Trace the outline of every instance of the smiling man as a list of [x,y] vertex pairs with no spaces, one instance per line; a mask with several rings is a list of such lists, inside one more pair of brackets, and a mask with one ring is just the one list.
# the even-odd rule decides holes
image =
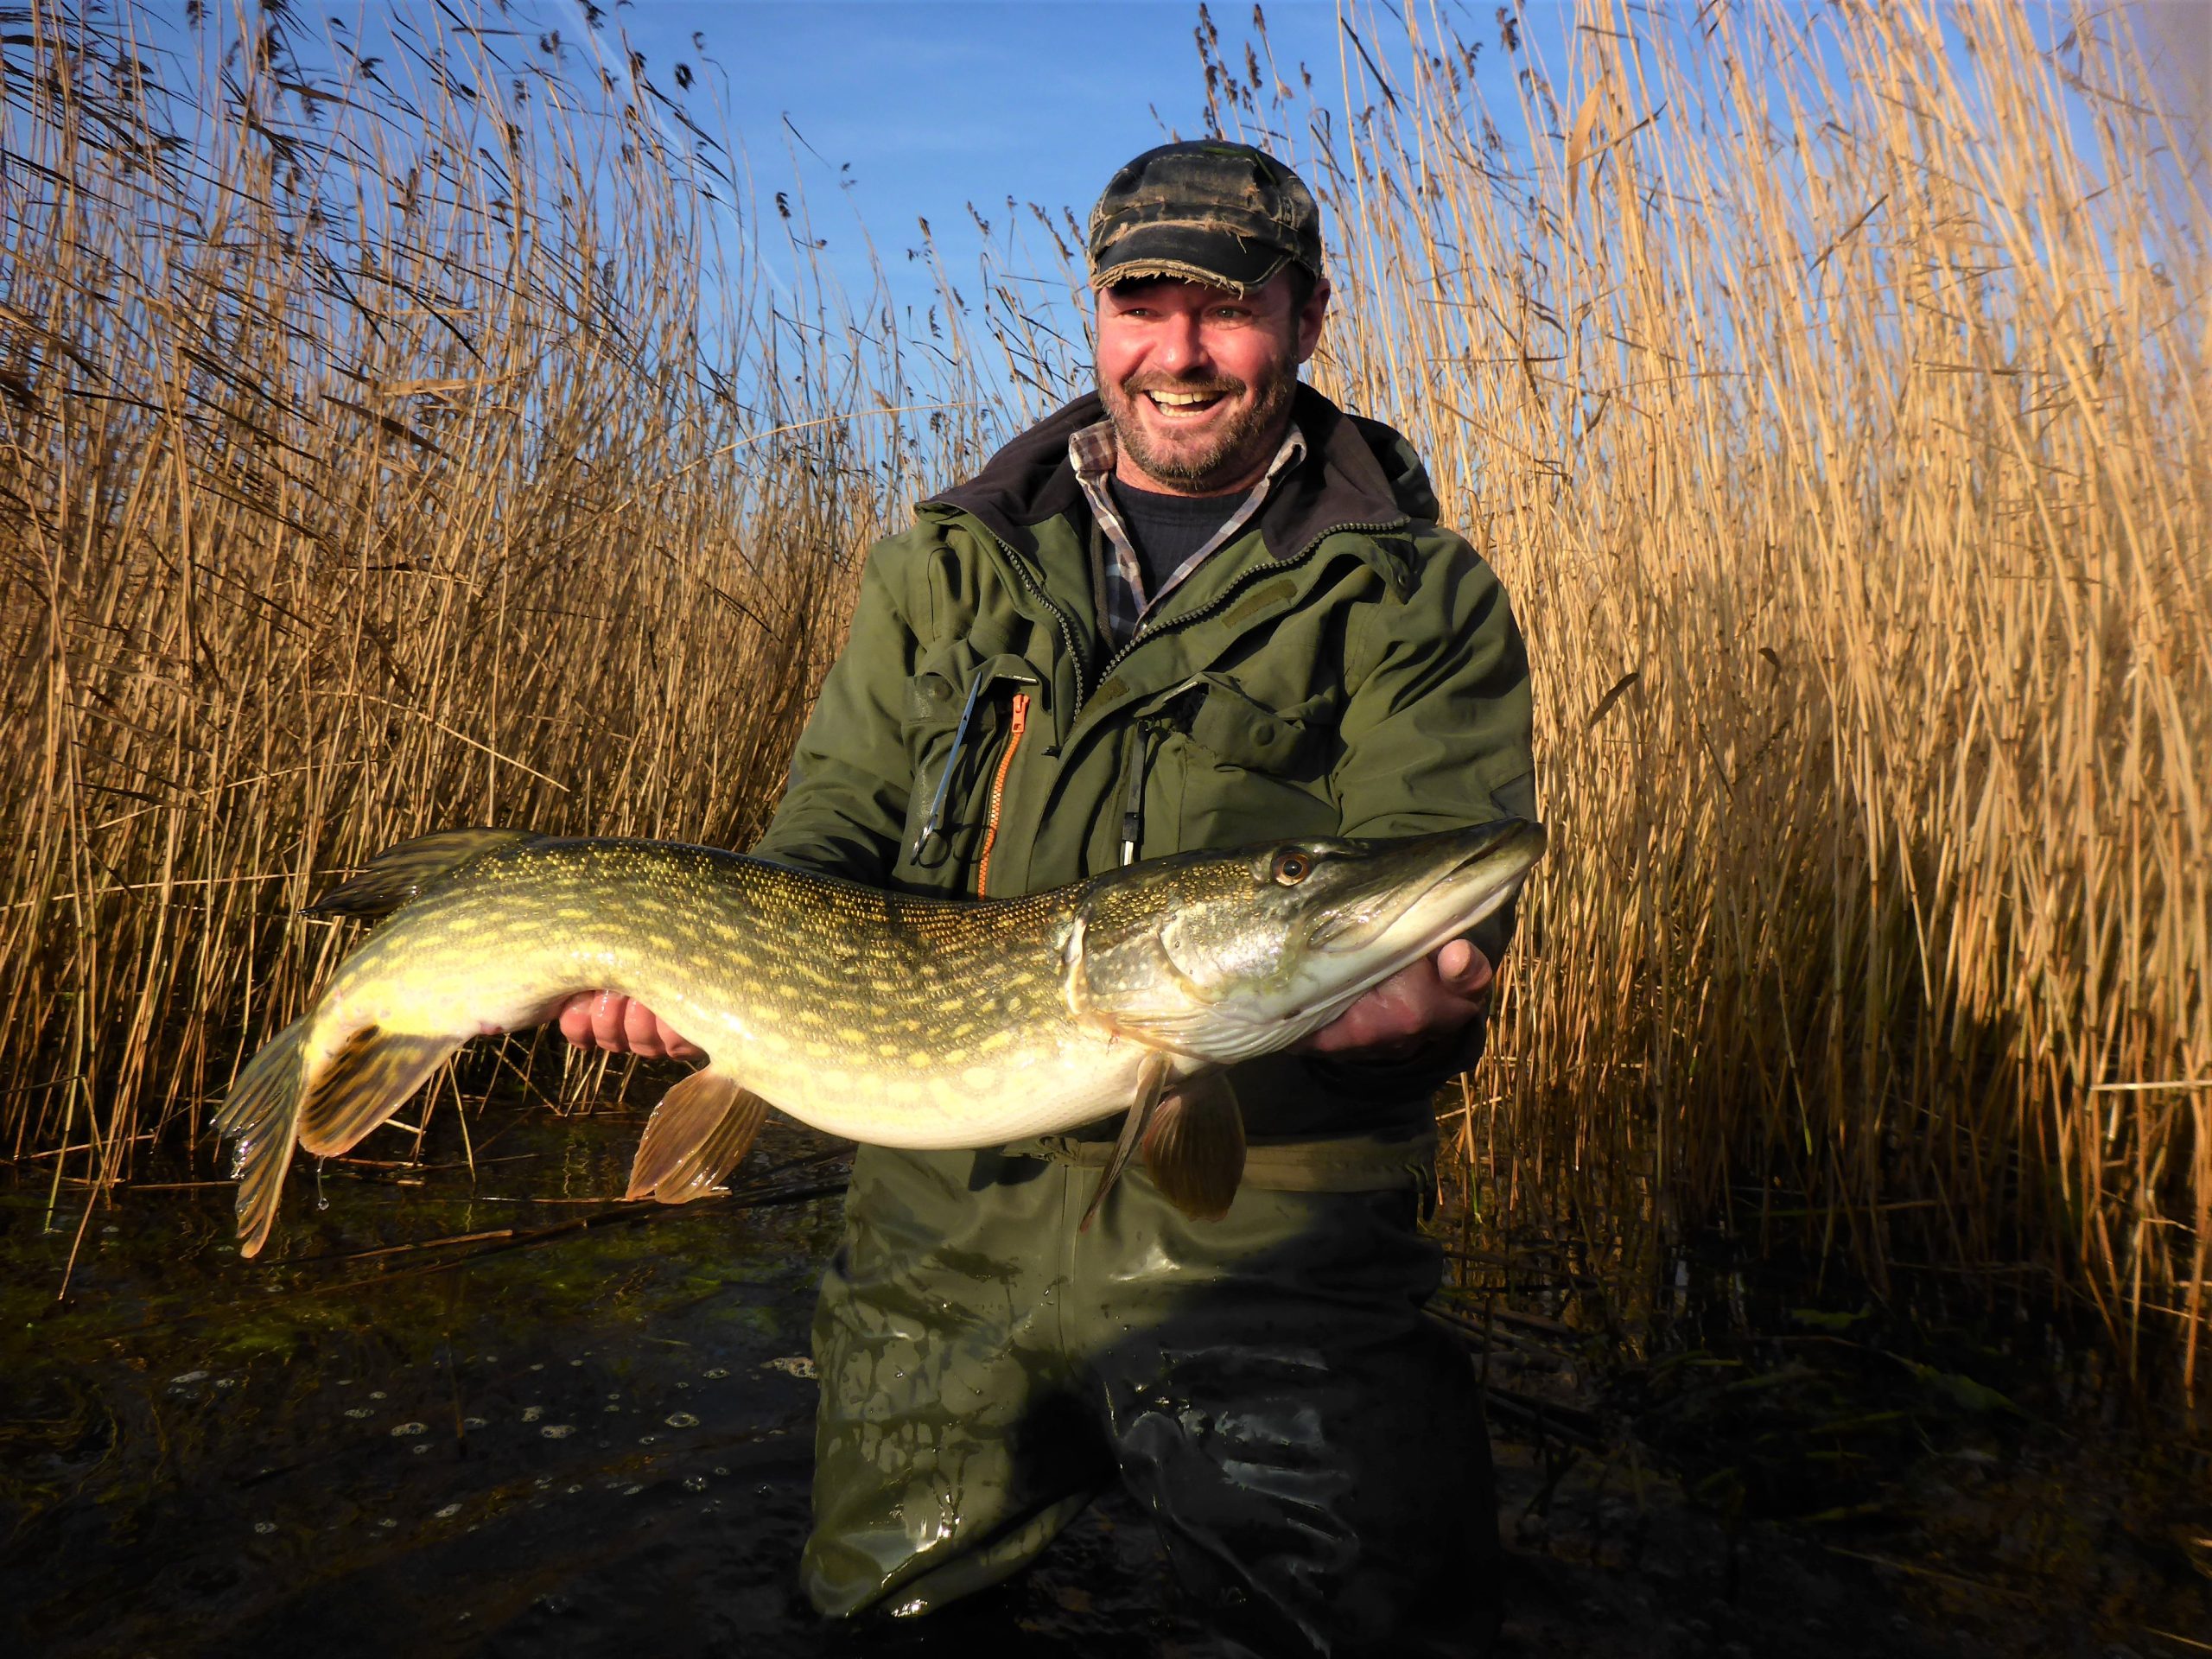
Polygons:
[[[1252,147],[1207,141],[1148,150],[1109,181],[1090,224],[1098,389],[1018,438],[870,553],[850,636],[797,748],[788,791],[757,853],[875,885],[925,893],[1014,897],[1140,858],[1293,836],[1403,836],[1535,814],[1527,660],[1503,592],[1464,540],[1441,527],[1422,464],[1403,436],[1300,385],[1329,306],[1315,201],[1292,170]],[[1230,1651],[1269,1656],[1478,1654],[1497,1625],[1496,1541],[1488,1446],[1467,1356],[1419,1312],[1440,1278],[1440,1253],[1417,1224],[1433,1179],[1433,1087],[1473,1060],[1509,918],[1497,918],[1380,986],[1303,1046],[1228,1073],[1251,1141],[1244,1183],[1224,1220],[1188,1220],[1133,1166],[1087,1232],[1077,1229],[1117,1128],[973,1153],[858,1149],[842,1245],[825,1278],[814,1337],[822,1389],[805,1590],[825,1615],[923,1615],[1018,1572],[1106,1484],[1119,1479],[1158,1522],[1174,1566]],[[582,997],[562,1015],[571,1040],[660,1054],[686,1046],[646,1009]]]

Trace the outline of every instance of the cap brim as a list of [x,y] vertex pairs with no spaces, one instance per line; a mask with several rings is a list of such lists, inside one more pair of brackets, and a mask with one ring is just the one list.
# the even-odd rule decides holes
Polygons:
[[1102,288],[1128,281],[1166,277],[1198,282],[1243,293],[1262,286],[1291,260],[1291,255],[1278,248],[1234,236],[1217,226],[1163,223],[1138,226],[1116,240],[1092,273],[1091,286]]

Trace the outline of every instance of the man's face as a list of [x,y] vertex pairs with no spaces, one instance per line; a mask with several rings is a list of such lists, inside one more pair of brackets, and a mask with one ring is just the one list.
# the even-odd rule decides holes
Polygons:
[[1262,475],[1282,440],[1300,365],[1312,357],[1329,294],[1324,280],[1299,313],[1293,315],[1287,276],[1280,274],[1245,297],[1207,285],[1166,278],[1130,282],[1097,291],[1096,366],[1100,394],[1115,429],[1119,454],[1118,476],[1140,488],[1196,495],[1224,493],[1246,487]]

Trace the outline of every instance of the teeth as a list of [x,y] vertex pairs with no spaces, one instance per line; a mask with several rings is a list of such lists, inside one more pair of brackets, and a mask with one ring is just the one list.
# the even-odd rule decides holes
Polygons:
[[1217,394],[1179,393],[1154,391],[1148,394],[1155,402],[1164,407],[1176,409],[1195,408],[1213,402]]

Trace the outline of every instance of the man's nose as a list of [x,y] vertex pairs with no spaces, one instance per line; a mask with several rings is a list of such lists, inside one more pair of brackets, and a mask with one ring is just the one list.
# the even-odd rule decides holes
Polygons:
[[1199,318],[1178,315],[1168,319],[1154,341],[1155,367],[1179,378],[1188,378],[1206,367],[1206,351]]

